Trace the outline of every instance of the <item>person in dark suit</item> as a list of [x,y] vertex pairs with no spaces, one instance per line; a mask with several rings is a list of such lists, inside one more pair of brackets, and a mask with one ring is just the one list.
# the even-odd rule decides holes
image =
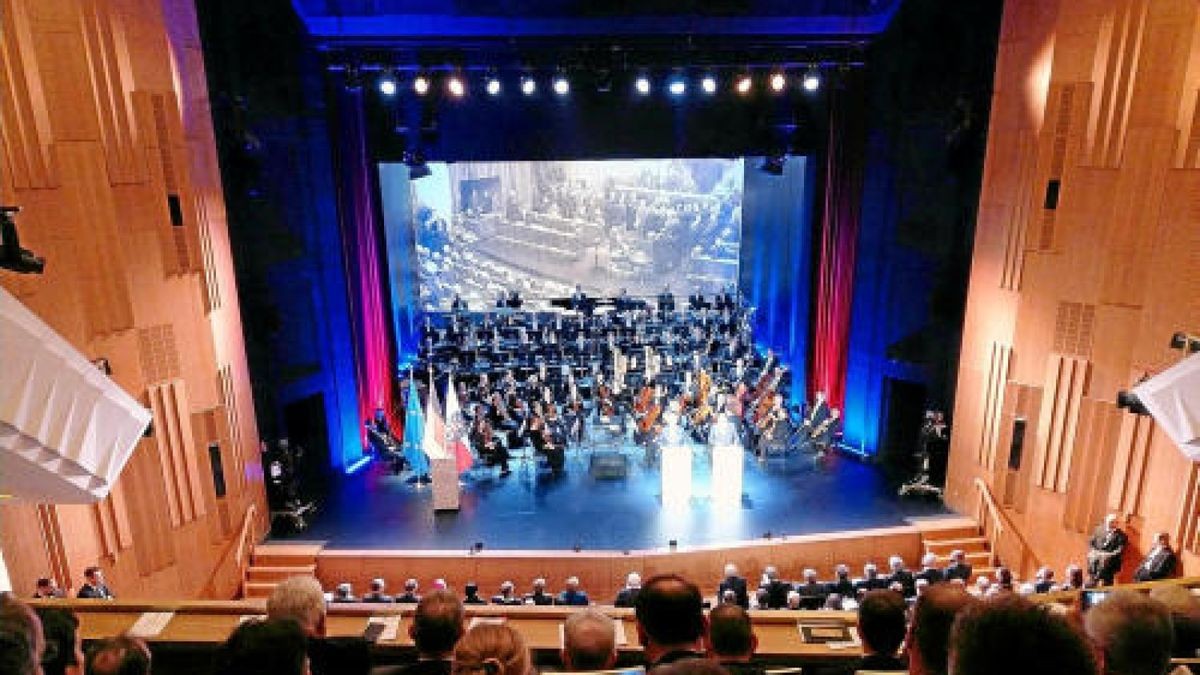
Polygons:
[[819,582],[817,573],[815,569],[809,568],[803,571],[804,582],[796,584],[795,590],[802,596],[802,604],[806,607],[811,607],[816,608],[822,606],[827,595],[827,588],[825,584]]
[[515,593],[515,586],[512,581],[505,581],[501,584],[499,593],[491,598],[492,604],[514,606],[523,604],[523,599]]
[[52,578],[45,577],[37,580],[33,598],[59,598],[63,597],[63,592],[57,586],[55,582]]
[[361,601],[365,603],[393,603],[392,596],[385,594],[385,581],[381,578],[376,578],[371,581],[370,586],[370,591],[362,597]]
[[468,303],[456,293],[452,301],[451,306],[452,311],[458,312],[459,311],[468,311]]
[[545,592],[546,582],[544,578],[537,578],[532,583],[532,591],[524,597],[525,604],[543,606],[554,604],[554,596]]
[[787,604],[787,596],[793,589],[791,584],[778,578],[777,567],[769,566],[764,569],[764,582],[760,587],[761,598],[759,606],[772,609],[783,609]]
[[665,316],[668,313],[675,311],[675,300],[668,284],[657,298],[659,313]]
[[724,578],[720,583],[717,592],[718,601],[722,601],[728,591],[733,593],[735,603],[745,609],[749,609],[749,599],[746,579],[738,575],[738,570],[735,564],[730,563],[725,566],[724,571]]
[[677,575],[670,574],[656,576],[647,581],[639,595],[636,605],[637,641],[642,645],[647,671],[659,666],[678,662],[704,658],[705,635],[708,631],[708,622],[703,610],[703,600],[699,589],[696,585]]
[[464,586],[464,594],[463,605],[486,605],[487,601],[480,597],[479,594],[478,584],[474,582],[467,582]]
[[332,598],[330,602],[337,603],[356,603],[360,600],[353,594],[352,585],[349,583],[340,583],[336,588]]
[[973,569],[971,564],[966,561],[965,553],[961,550],[955,549],[950,554],[950,564],[945,568],[943,576],[945,581],[949,581],[955,579],[960,579],[965,583],[969,583],[971,579]]
[[416,579],[411,578],[405,581],[404,588],[405,592],[394,599],[396,603],[415,604],[420,603],[421,597],[418,593],[419,585]]
[[1089,542],[1089,550],[1087,554],[1088,570],[1091,583],[1095,585],[1112,585],[1115,577],[1121,567],[1123,553],[1128,543],[1128,537],[1118,525],[1118,517],[1114,514],[1108,514],[1101,525],[1096,528]]
[[590,604],[590,600],[586,592],[580,589],[580,580],[576,577],[572,576],[567,579],[565,588],[556,599],[555,604],[571,606],[585,606]]
[[844,564],[838,564],[835,570],[835,580],[829,583],[827,587],[827,591],[829,595],[837,594],[844,599],[857,597],[857,595],[854,584],[850,577],[850,571],[848,566]]
[[855,596],[860,597],[869,591],[886,589],[889,583],[887,579],[879,576],[877,566],[873,563],[867,563],[863,567],[864,577],[854,582]]
[[116,598],[105,583],[103,572],[99,567],[91,566],[86,568],[84,572],[85,582],[80,588],[77,594],[77,598],[88,599],[106,599],[111,600]]
[[931,585],[947,580],[942,570],[936,567],[937,561],[937,555],[933,553],[926,553],[922,560],[922,570],[915,574],[915,579],[924,579]]
[[[217,675],[237,675],[241,673],[273,673],[277,675],[303,675],[309,672],[307,660],[306,637],[302,628],[294,622],[280,619],[246,621],[238,626],[216,652],[213,671]],[[150,652],[143,644],[141,650],[113,641],[101,646],[105,653],[94,652],[88,660],[87,669],[88,673],[149,673],[151,663]]]
[[709,615],[709,636],[707,642],[709,659],[715,661],[731,675],[761,675],[766,672],[763,664],[755,660],[754,656],[758,643],[750,618],[745,610],[733,604],[724,604],[712,610]]
[[464,633],[464,611],[462,603],[449,591],[436,590],[424,596],[418,604],[408,631],[418,652],[418,660],[414,663],[402,666],[393,666],[373,669],[372,675],[450,675],[452,663],[451,659],[455,645]]
[[1042,566],[1035,575],[1034,590],[1035,593],[1048,593],[1055,589],[1054,576],[1053,570],[1047,566]]
[[908,671],[907,663],[896,655],[906,635],[906,622],[907,602],[897,593],[886,590],[873,590],[864,595],[858,607],[858,626],[865,656],[857,663],[853,671]]
[[697,311],[706,307],[707,307],[707,303],[700,289],[697,288],[696,292],[688,297],[689,308],[694,311]]
[[1174,574],[1177,564],[1177,557],[1169,542],[1169,535],[1165,532],[1160,532],[1155,535],[1155,545],[1140,564],[1134,573],[1134,580],[1139,582],[1148,581],[1155,581],[1167,578]]
[[641,588],[641,576],[636,572],[630,572],[627,576],[625,587],[620,590],[617,595],[614,602],[614,607],[621,607],[630,608],[635,606],[637,596]]
[[267,616],[269,620],[290,620],[300,625],[307,638],[307,649],[312,675],[365,675],[369,672],[371,663],[368,642],[360,637],[331,638],[326,636],[326,604],[324,594],[318,581],[311,576],[295,576],[285,580],[276,586],[267,602]]
[[560,657],[564,667],[569,671],[604,671],[612,668],[615,664],[618,656],[615,638],[614,620],[601,612],[593,609],[586,609],[571,613],[563,625],[563,646]]
[[510,291],[507,301],[507,307],[513,309],[520,309],[523,305],[523,300],[516,289]]
[[893,556],[889,558],[890,574],[888,578],[889,585],[899,583],[903,589],[903,593],[905,597],[913,597],[915,594],[915,579],[912,573],[906,569],[903,559],[899,556]]

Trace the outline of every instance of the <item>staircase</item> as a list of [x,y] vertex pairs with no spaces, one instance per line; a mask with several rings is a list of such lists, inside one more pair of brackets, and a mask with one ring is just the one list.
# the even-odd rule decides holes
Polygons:
[[938,556],[938,567],[944,567],[949,564],[949,554],[955,550],[961,550],[965,553],[966,561],[973,567],[971,584],[975,577],[985,575],[993,579],[997,562],[988,540],[975,520],[967,518],[938,518],[936,519],[912,519],[913,524],[920,529],[923,548],[926,553],[932,553]]
[[278,583],[292,576],[315,576],[317,556],[323,548],[323,544],[264,544],[255,546],[243,583],[242,598],[268,598]]

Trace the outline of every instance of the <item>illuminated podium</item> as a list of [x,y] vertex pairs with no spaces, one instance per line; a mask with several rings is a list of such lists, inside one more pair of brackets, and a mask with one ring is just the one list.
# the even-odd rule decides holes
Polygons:
[[661,448],[661,497],[664,506],[674,506],[687,505],[692,495],[692,450],[685,442],[676,403],[673,403],[671,410],[664,415],[665,427],[662,433]]
[[738,439],[735,427],[728,415],[720,415],[709,434],[712,454],[712,501],[717,504],[740,505],[742,497],[744,460],[744,452]]
[[433,496],[433,508],[438,511],[449,510],[456,510],[460,508],[459,498],[460,494],[459,476],[455,457],[450,456],[430,457],[432,490]]

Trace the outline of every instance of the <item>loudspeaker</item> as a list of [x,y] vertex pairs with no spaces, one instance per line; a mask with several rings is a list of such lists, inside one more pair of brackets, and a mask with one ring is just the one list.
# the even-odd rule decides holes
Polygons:
[[1025,418],[1021,417],[1014,418],[1008,464],[1010,470],[1017,471],[1020,469],[1022,460],[1024,441],[1027,423]]
[[219,444],[213,443],[209,443],[208,450],[216,498],[223,498],[226,494],[226,485],[223,473],[223,467]]

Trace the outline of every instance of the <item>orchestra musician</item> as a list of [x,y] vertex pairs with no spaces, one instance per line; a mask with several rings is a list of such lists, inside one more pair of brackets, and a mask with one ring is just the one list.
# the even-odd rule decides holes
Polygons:
[[708,307],[708,304],[705,300],[700,288],[698,287],[695,293],[689,296],[688,303],[689,308],[693,311],[698,311]]
[[494,434],[492,427],[485,416],[481,415],[476,418],[471,427],[469,434],[469,440],[480,458],[488,467],[500,465],[500,477],[507,477],[511,472],[509,468],[509,452]]
[[561,473],[565,465],[565,450],[561,444],[556,443],[552,430],[549,429],[540,403],[536,403],[530,418],[528,428],[529,437],[536,453],[545,455],[553,473],[557,474]]
[[664,288],[662,293],[658,296],[657,301],[660,318],[665,319],[667,315],[675,311],[675,300],[668,284]]
[[511,309],[520,309],[523,305],[523,301],[518,291],[514,289],[510,291],[507,299],[506,306]]
[[455,293],[451,305],[451,310],[455,312],[468,311],[468,303],[457,293]]
[[809,405],[801,425],[801,433],[805,442],[811,442],[815,440],[816,436],[815,432],[826,420],[830,416],[831,412],[826,399],[826,395],[824,391],[819,390],[814,393],[814,401]]
[[813,429],[811,435],[812,443],[817,453],[818,457],[824,457],[833,445],[840,422],[840,410],[836,408],[830,408],[828,416]]

